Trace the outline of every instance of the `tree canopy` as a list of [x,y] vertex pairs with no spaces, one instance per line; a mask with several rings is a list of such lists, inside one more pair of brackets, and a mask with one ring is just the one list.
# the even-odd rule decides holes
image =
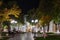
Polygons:
[[[59,18],[60,14],[60,0],[40,0],[39,7],[35,9],[34,7],[33,9],[27,12],[30,14],[27,14],[31,17],[29,18],[34,18],[32,19],[37,18],[38,20],[42,20],[45,21],[45,23],[49,21],[50,22],[52,20]],[[42,19],[42,18],[43,18],[44,19]]]
[[[0,9],[0,22],[3,22],[3,21],[9,21],[11,19],[11,16],[10,15],[13,15],[15,17],[18,18],[21,12],[21,10],[18,5],[16,4],[16,1],[15,4],[11,4],[12,6],[10,8],[6,7],[8,4],[10,5],[9,2],[5,6],[3,1],[1,1],[2,2],[1,4],[2,4],[2,5],[0,6],[1,9]],[[10,2],[13,3],[13,2]],[[3,3],[3,4],[2,4]],[[3,6],[2,5],[3,5]],[[3,7],[4,6],[4,7]]]

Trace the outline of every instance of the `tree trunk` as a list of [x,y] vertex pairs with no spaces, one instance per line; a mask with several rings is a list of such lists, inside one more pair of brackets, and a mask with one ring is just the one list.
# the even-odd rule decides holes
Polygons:
[[43,37],[46,38],[46,36],[47,36],[45,31],[45,27],[43,25]]
[[43,25],[43,33],[45,33],[45,27]]
[[48,22],[47,31],[48,33],[49,31],[49,24]]
[[9,36],[11,32],[10,31],[11,27],[10,29],[10,25],[8,21],[7,24],[6,23],[7,26],[7,30]]
[[12,33],[10,31],[10,26],[9,24],[7,30],[8,28],[8,34]]
[[2,22],[0,22],[0,39],[2,38],[2,34],[1,36],[2,30]]
[[54,32],[57,32],[57,24],[54,20],[54,30],[53,28]]

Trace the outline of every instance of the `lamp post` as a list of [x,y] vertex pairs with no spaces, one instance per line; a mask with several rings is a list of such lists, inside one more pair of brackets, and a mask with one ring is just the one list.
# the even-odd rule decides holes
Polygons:
[[17,21],[13,20],[11,20],[10,24],[11,22],[11,26],[14,26],[10,28],[13,29],[17,27],[18,27],[18,31],[19,29],[19,28],[17,24]]
[[38,19],[34,19],[36,20],[31,20],[31,22],[35,24],[36,23],[38,22]]
[[34,19],[36,20],[33,20],[30,22],[34,23],[35,27],[34,28],[34,32],[36,32],[34,35],[35,37],[37,35],[37,30],[36,23],[38,23],[38,19]]

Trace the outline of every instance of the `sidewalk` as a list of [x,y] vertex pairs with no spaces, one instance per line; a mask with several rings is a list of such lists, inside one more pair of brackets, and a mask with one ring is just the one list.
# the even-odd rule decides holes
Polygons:
[[32,33],[26,33],[22,34],[17,34],[13,37],[12,37],[7,40],[34,40],[33,35]]

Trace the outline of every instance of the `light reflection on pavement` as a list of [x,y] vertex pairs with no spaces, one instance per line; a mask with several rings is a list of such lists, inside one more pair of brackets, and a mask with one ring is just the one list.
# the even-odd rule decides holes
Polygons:
[[34,34],[30,32],[26,32],[28,33],[20,34],[16,34],[13,38],[7,39],[10,40],[34,40]]

